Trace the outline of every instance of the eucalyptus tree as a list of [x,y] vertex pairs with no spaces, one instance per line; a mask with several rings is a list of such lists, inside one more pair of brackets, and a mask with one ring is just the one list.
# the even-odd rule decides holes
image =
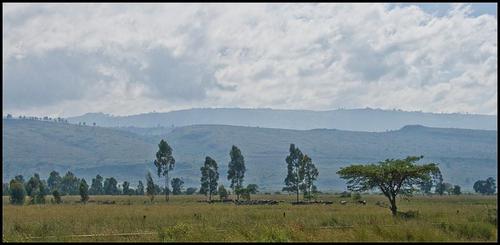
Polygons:
[[175,165],[175,160],[173,156],[172,155],[172,149],[168,144],[167,142],[162,139],[159,144],[158,147],[159,149],[156,154],[156,158],[154,161],[155,166],[157,167],[157,171],[158,177],[165,176],[165,198],[168,203],[169,197],[169,176],[168,178],[169,171],[173,170],[173,169]]
[[303,182],[304,176],[303,170],[301,170],[301,164],[303,157],[303,155],[299,148],[294,145],[290,143],[289,154],[286,158],[287,168],[287,175],[285,179],[285,186],[282,191],[292,192],[296,192],[296,201],[299,202],[299,196],[300,186]]
[[200,193],[205,195],[209,197],[209,201],[211,201],[211,196],[216,193],[217,189],[217,184],[219,177],[217,162],[213,159],[208,156],[207,156],[204,164],[200,169],[202,175],[201,180],[201,184]]
[[230,188],[232,188],[234,194],[236,194],[236,199],[239,200],[239,190],[243,188],[244,175],[246,170],[244,158],[239,148],[233,145],[230,152],[230,161],[228,167],[228,174],[227,179],[230,180]]

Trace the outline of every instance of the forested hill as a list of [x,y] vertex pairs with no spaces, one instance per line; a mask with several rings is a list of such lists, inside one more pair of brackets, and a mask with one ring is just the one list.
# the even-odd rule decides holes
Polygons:
[[17,174],[30,175],[35,171],[46,177],[52,169],[62,172],[71,170],[88,181],[98,173],[104,176],[114,176],[120,181],[129,180],[135,185],[139,179],[143,179],[148,170],[155,174],[153,162],[158,143],[163,137],[172,146],[176,165],[171,177],[183,177],[186,186],[199,187],[200,169],[205,157],[210,156],[218,162],[221,183],[227,185],[227,166],[229,159],[229,150],[233,144],[240,148],[245,158],[247,171],[244,183],[257,183],[261,188],[276,190],[281,189],[286,171],[285,157],[288,153],[289,144],[294,143],[305,153],[311,156],[319,170],[318,187],[325,190],[343,190],[345,185],[335,172],[341,167],[354,163],[367,163],[380,161],[389,158],[401,158],[410,155],[424,155],[422,162],[439,162],[446,182],[462,185],[465,190],[470,190],[474,181],[491,176],[496,178],[497,160],[497,131],[485,130],[434,128],[419,126],[406,126],[398,130],[374,133],[326,129],[304,130],[297,130],[215,125],[198,125],[175,128],[163,135],[155,135],[143,136],[130,132],[95,126],[82,126],[51,122],[12,119],[3,121],[3,182]]
[[404,126],[417,124],[431,127],[497,130],[497,116],[489,115],[457,114],[443,114],[374,109],[358,109],[321,111],[299,110],[253,109],[227,108],[218,108],[216,109],[195,109],[183,110],[161,113],[150,113],[127,116],[112,116],[101,113],[89,113],[76,117],[68,118],[69,122],[77,124],[82,121],[89,125],[95,122],[98,126],[111,127],[125,126],[142,127],[175,127],[204,124],[262,127],[304,130],[322,128],[358,131],[379,132],[390,130],[397,130]]

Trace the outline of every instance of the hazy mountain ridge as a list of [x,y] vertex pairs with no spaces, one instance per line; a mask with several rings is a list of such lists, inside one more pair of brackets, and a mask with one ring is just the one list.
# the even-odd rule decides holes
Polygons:
[[255,109],[225,108],[207,109],[195,109],[183,110],[160,113],[149,113],[126,116],[113,116],[101,113],[88,113],[81,116],[67,118],[72,123],[85,122],[90,125],[94,122],[101,126],[108,127],[156,127],[160,126],[167,127],[175,127],[205,124],[226,125],[292,129],[300,129],[305,130],[309,129],[324,128],[357,131],[382,132],[388,130],[397,130],[406,125],[418,124],[430,127],[497,130],[497,116],[489,115],[465,114],[444,114],[374,109],[344,109],[325,111],[297,110]]
[[255,183],[264,188],[277,190],[281,188],[286,171],[285,157],[288,153],[289,144],[294,143],[305,153],[311,156],[320,172],[318,186],[323,189],[345,189],[345,184],[335,173],[340,167],[353,163],[365,163],[381,161],[387,158],[397,158],[409,155],[425,155],[423,162],[437,162],[442,167],[446,181],[462,185],[464,189],[471,189],[474,180],[496,174],[492,170],[497,168],[497,131],[485,130],[431,128],[415,125],[406,126],[401,129],[387,132],[360,132],[329,129],[297,130],[217,125],[199,125],[174,128],[165,134],[144,136],[109,128],[24,120],[3,120],[3,176],[4,182],[18,173],[30,175],[26,170],[36,171],[45,177],[52,168],[62,172],[69,169],[89,180],[97,174],[117,177],[119,181],[130,180],[134,187],[139,179],[143,180],[148,169],[154,174],[153,159],[160,139],[166,139],[172,147],[177,163],[171,177],[182,177],[187,186],[199,186],[199,169],[206,155],[212,156],[218,163],[221,183],[227,184],[226,174],[230,148],[234,143],[241,149],[246,161],[247,172],[246,183]]

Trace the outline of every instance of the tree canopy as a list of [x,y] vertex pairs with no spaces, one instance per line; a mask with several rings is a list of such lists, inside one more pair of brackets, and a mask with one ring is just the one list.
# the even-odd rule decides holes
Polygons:
[[490,177],[485,180],[479,180],[474,183],[473,188],[475,192],[483,194],[490,195],[494,194],[496,192],[496,188],[495,179],[492,177]]
[[427,181],[439,173],[439,169],[436,163],[432,163],[420,165],[414,164],[424,157],[409,156],[404,159],[387,159],[376,164],[358,165],[353,165],[346,167],[340,169],[337,173],[342,178],[347,180],[348,189],[352,191],[359,192],[369,191],[375,189],[379,189],[389,200],[391,204],[390,209],[393,215],[397,215],[396,197],[399,195],[409,197],[423,181]]

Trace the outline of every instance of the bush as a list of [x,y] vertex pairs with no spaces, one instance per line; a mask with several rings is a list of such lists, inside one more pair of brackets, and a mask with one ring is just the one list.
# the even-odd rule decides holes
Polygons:
[[58,204],[62,203],[62,201],[60,193],[56,190],[54,190],[52,194],[53,194],[54,200],[55,203]]
[[351,193],[346,191],[345,191],[341,193],[340,192],[340,197],[345,198],[350,198],[351,197]]
[[398,210],[397,215],[397,216],[401,218],[408,219],[417,218],[419,216],[419,212],[415,210],[409,210],[411,211],[403,212],[399,212]]
[[361,194],[357,192],[355,192],[352,196],[353,200],[357,201],[360,200],[361,200]]
[[191,228],[189,225],[181,223],[175,225],[174,226],[168,227],[164,230],[159,229],[159,237],[161,241],[179,241],[186,240],[186,236],[190,230]]
[[11,204],[22,205],[24,204],[24,202],[26,195],[26,191],[23,184],[20,182],[16,180],[12,180],[10,183],[10,188],[9,186],[10,194],[10,202]]

